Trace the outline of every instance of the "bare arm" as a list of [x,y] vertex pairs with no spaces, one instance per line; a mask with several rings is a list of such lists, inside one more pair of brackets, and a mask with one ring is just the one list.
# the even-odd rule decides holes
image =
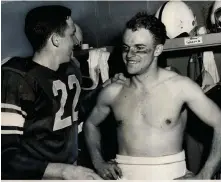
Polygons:
[[93,164],[96,170],[101,177],[105,179],[117,179],[119,178],[117,177],[122,175],[121,171],[117,166],[116,164],[112,163],[106,163],[102,157],[101,152],[101,143],[100,145],[101,138],[99,128],[98,129],[99,124],[103,122],[106,117],[107,117],[111,110],[110,106],[112,102],[113,102],[117,95],[119,90],[119,86],[115,87],[116,85],[117,84],[113,84],[103,89],[98,97],[97,103],[89,117],[85,123],[84,128],[84,132],[86,141],[92,161]]
[[197,176],[198,177],[204,179],[210,179],[218,169],[220,164],[221,164],[221,111],[217,105],[204,94],[200,87],[198,87],[195,83],[188,79],[186,79],[184,85],[183,93],[184,99],[188,105],[189,107],[200,119],[213,128],[214,132],[212,144],[210,153],[208,159],[205,164],[204,166]]
[[92,170],[91,169],[80,166],[70,165],[72,164],[54,163],[49,163],[46,169],[44,174],[43,179],[48,180],[92,180],[92,179],[96,180],[100,180],[101,178]]
[[108,90],[106,89],[104,89],[100,94],[98,97],[97,103],[90,115],[85,123],[84,128],[85,137],[88,148],[92,159],[93,165],[97,166],[95,165],[98,163],[104,162],[102,157],[101,154],[101,146],[100,142],[101,138],[100,133],[98,126],[99,124],[103,122],[110,112],[110,108],[108,104],[109,104],[110,100],[108,98]]

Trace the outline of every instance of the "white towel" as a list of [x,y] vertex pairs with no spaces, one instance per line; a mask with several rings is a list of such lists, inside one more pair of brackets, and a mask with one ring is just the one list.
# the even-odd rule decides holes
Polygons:
[[183,150],[182,152],[175,154],[167,156],[155,157],[139,157],[129,156],[117,155],[116,157],[116,161],[121,169],[124,176],[120,179],[135,180],[170,180],[184,176],[187,172],[185,158],[185,153]]
[[216,64],[213,52],[211,51],[206,51],[204,52],[203,53],[203,62],[204,68],[212,77],[215,84],[220,81],[220,79]]
[[102,81],[103,83],[107,80],[109,79],[109,70],[108,61],[110,54],[110,53],[105,50],[106,51],[101,50],[101,56],[99,60],[99,67],[101,75]]
[[93,86],[89,89],[95,89],[97,87],[99,80],[99,63],[100,55],[100,51],[99,51],[95,49],[96,50],[90,50],[89,53],[89,57],[87,61],[89,66],[89,72],[90,78],[91,78],[93,82]]
[[110,54],[110,53],[106,51],[106,48],[101,48],[99,49],[90,50],[89,53],[89,57],[87,61],[89,66],[89,72],[90,78],[91,78],[93,82],[93,86],[87,89],[95,89],[97,86],[99,82],[99,73],[101,73],[102,82],[104,83],[105,81],[109,79],[109,70],[108,61]]

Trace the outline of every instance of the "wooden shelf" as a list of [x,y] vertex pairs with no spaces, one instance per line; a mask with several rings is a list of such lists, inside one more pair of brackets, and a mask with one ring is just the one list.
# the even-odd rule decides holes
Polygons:
[[217,46],[221,46],[221,33],[215,33],[211,34],[208,34],[200,36],[192,37],[179,38],[171,39],[167,39],[165,44],[164,47],[164,52],[167,52],[179,50],[186,50],[200,48],[213,47]]

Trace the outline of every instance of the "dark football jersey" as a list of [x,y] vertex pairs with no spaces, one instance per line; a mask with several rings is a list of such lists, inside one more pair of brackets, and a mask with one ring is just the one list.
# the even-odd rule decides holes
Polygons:
[[41,179],[48,162],[59,163],[67,163],[71,164],[76,161],[78,149],[77,141],[78,129],[78,100],[80,95],[81,89],[79,81],[78,74],[72,74],[65,77],[59,77],[56,72],[33,62],[31,58],[27,59],[14,58],[2,66],[2,105],[1,109],[3,121],[1,126],[2,134],[2,157],[4,157],[4,161],[2,161],[2,179]]
[[[98,86],[96,89],[92,90],[86,90],[82,89],[81,94],[79,100],[79,106],[80,104],[79,113],[79,122],[84,122],[89,115],[96,103],[97,97],[103,87],[102,85],[98,85]],[[81,84],[82,88],[88,88],[92,86],[92,80],[88,79],[90,78],[85,78],[85,74],[83,77],[82,75],[80,67],[79,68],[73,60],[69,61],[71,62],[61,64],[57,72],[61,77],[67,77],[67,75],[70,75],[74,73],[77,77],[78,76],[80,84]],[[80,63],[85,62],[80,60]]]

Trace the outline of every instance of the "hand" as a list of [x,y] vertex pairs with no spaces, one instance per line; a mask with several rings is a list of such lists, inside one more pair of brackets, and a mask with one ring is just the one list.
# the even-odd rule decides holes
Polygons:
[[107,162],[104,162],[97,164],[95,167],[97,171],[97,172],[103,179],[108,180],[116,180],[122,177],[122,172],[120,168],[119,168],[115,162],[111,162],[105,163]]
[[197,176],[193,175],[195,174],[190,171],[188,169],[186,173],[184,176],[174,179],[177,180],[181,180],[185,179],[189,180],[198,179]]
[[63,179],[66,180],[102,180],[102,178],[97,175],[94,171],[88,168],[83,167],[81,166],[67,165],[63,171]]
[[118,73],[114,75],[115,76],[111,78],[105,82],[104,81],[103,87],[105,87],[112,83],[116,82],[117,83],[125,84],[127,79],[123,74],[124,73]]

